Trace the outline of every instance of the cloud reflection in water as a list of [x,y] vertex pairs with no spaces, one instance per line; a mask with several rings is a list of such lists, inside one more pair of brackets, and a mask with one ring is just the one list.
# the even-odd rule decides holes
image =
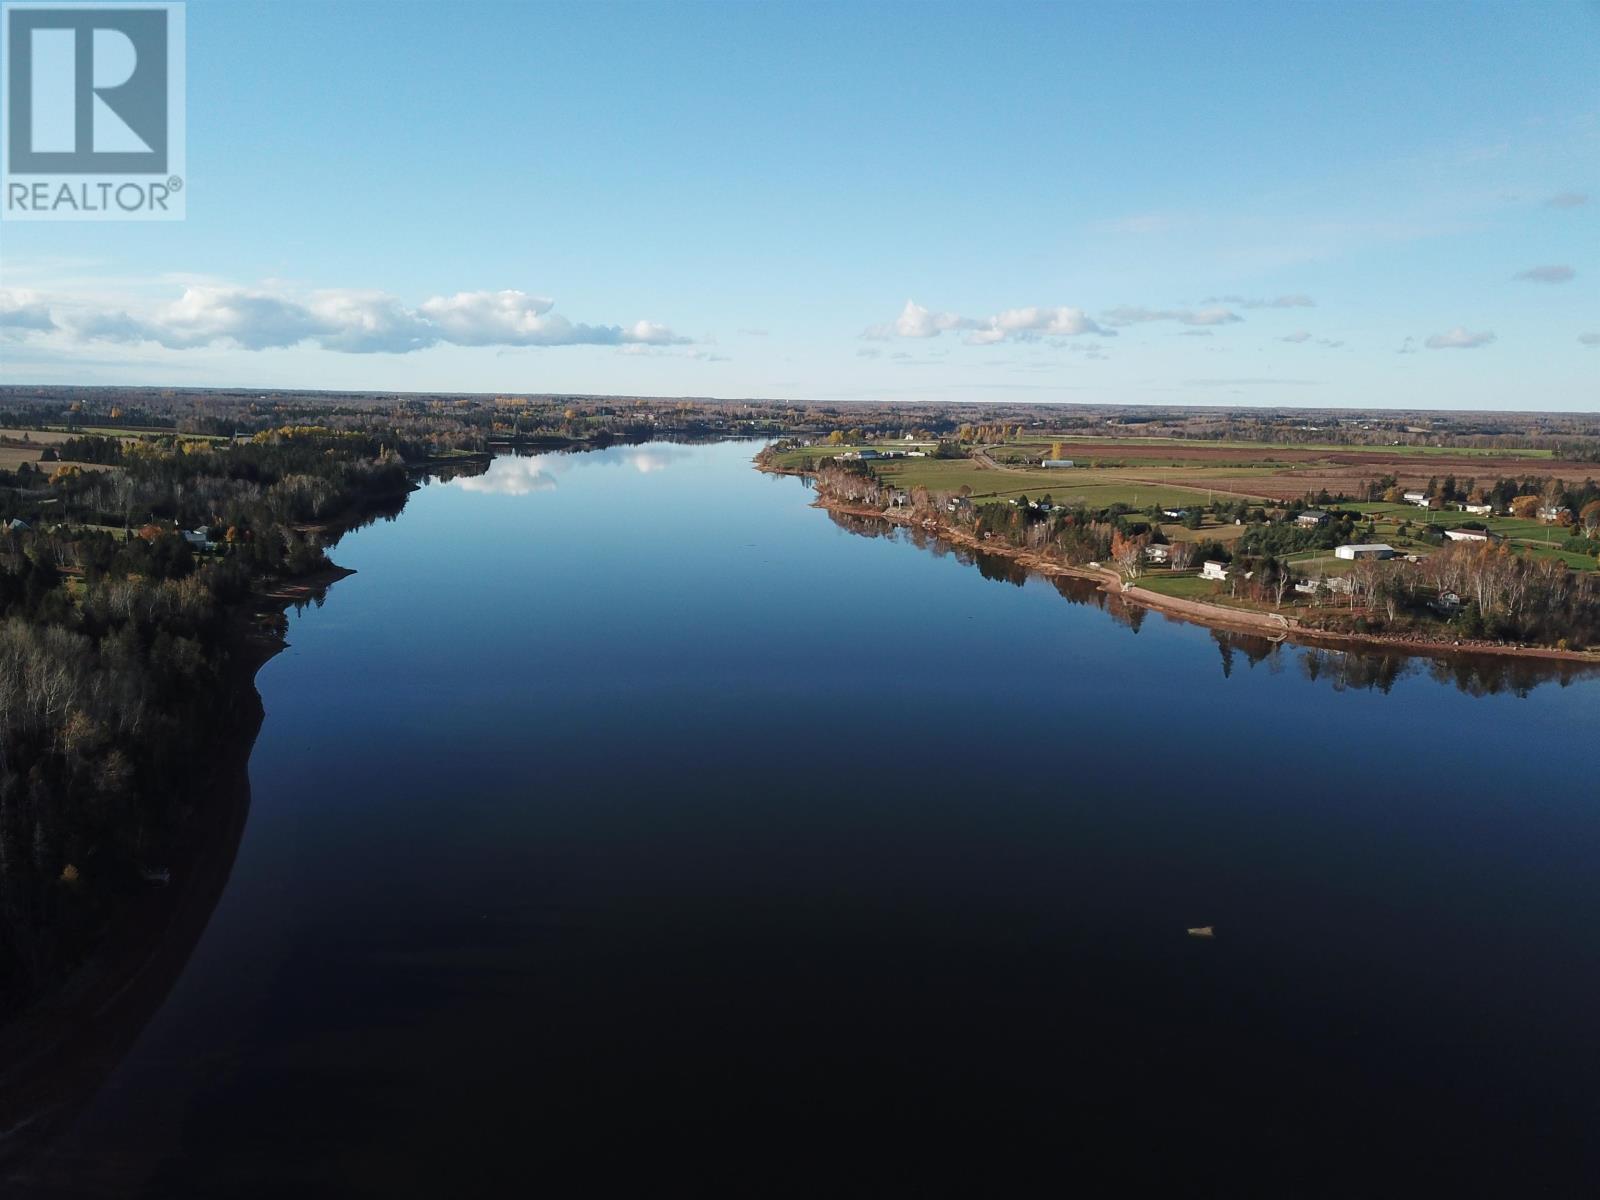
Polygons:
[[629,467],[641,474],[653,474],[689,457],[691,452],[688,448],[664,444],[653,444],[646,447],[618,446],[593,451],[543,454],[528,456],[502,455],[493,459],[483,474],[450,480],[448,484],[471,492],[516,496],[552,491],[558,486],[558,477],[579,466],[616,466]]

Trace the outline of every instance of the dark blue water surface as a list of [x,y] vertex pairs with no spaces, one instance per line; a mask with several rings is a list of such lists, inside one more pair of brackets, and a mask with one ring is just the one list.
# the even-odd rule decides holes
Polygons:
[[258,676],[267,716],[251,761],[251,815],[227,891],[165,1005],[36,1173],[40,1190],[153,1196],[464,1195],[513,1178],[525,1192],[605,1195],[624,1174],[670,1189],[769,1194],[1130,1194],[1156,1182],[1168,1194],[1585,1194],[1595,1182],[1600,1106],[1600,682],[1490,666],[1368,659],[1280,646],[1108,607],[1104,597],[831,520],[797,480],[756,474],[749,445],[649,446],[496,461],[485,476],[423,487],[398,518],[348,534],[333,557],[359,572],[291,620],[290,647]]

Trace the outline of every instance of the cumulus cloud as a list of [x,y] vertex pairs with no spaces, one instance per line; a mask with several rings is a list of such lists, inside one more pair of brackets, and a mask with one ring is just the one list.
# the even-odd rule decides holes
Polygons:
[[[643,320],[626,326],[577,324],[552,311],[555,301],[514,290],[467,292],[430,298],[413,310],[393,295],[375,291],[330,289],[297,296],[265,289],[206,283],[187,286],[177,300],[139,313],[89,304],[63,307],[53,322],[81,339],[155,343],[173,350],[220,345],[255,351],[308,344],[343,353],[407,353],[437,345],[534,347],[570,345],[661,346],[689,343],[665,325]],[[32,329],[50,329],[34,312]]]
[[675,336],[666,326],[641,320],[628,327],[574,324],[561,315],[551,313],[555,301],[514,290],[494,292],[462,292],[450,297],[435,297],[424,302],[417,311],[440,331],[440,340],[467,346],[496,345],[545,346],[583,344],[616,345],[624,344],[665,345],[689,341]]
[[1549,207],[1564,209],[1576,208],[1585,205],[1590,197],[1585,193],[1567,191],[1552,196],[1546,202]]
[[1431,335],[1424,344],[1430,349],[1474,349],[1490,344],[1496,340],[1494,333],[1489,331],[1471,332],[1459,326],[1444,333]]
[[1079,309],[1065,306],[1047,307],[1034,306],[1011,309],[984,318],[969,318],[950,312],[936,312],[909,300],[895,321],[869,327],[861,336],[876,340],[895,338],[935,338],[946,332],[965,332],[968,345],[988,345],[1009,340],[1030,340],[1041,337],[1071,337],[1088,334],[1114,336]]
[[1270,298],[1251,298],[1235,295],[1227,295],[1207,298],[1201,302],[1208,305],[1218,304],[1231,305],[1246,308],[1275,308],[1282,309],[1308,307],[1315,307],[1315,301],[1309,296],[1302,294],[1286,294]]
[[1545,265],[1527,269],[1515,275],[1513,280],[1552,284],[1568,282],[1575,278],[1576,272],[1572,267],[1564,265]]
[[1173,321],[1192,326],[1214,326],[1238,322],[1243,319],[1225,307],[1211,307],[1198,310],[1182,309],[1155,309],[1133,306],[1122,306],[1104,313],[1102,318],[1108,325],[1119,326],[1150,322]]
[[0,289],[0,336],[48,331],[55,328],[49,309],[35,293],[18,289]]

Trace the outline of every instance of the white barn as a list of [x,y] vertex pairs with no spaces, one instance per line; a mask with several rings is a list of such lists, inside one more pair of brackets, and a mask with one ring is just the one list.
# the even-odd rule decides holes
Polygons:
[[1339,546],[1335,550],[1336,557],[1345,560],[1370,559],[1388,559],[1396,556],[1393,547],[1387,544],[1351,544]]

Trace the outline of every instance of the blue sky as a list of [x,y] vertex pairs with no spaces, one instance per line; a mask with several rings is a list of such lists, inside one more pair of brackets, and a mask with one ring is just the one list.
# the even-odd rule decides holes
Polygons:
[[1600,10],[1591,4],[936,5],[316,3],[192,0],[188,6],[188,218],[185,222],[0,225],[0,380],[22,381],[892,399],[1600,409]]

